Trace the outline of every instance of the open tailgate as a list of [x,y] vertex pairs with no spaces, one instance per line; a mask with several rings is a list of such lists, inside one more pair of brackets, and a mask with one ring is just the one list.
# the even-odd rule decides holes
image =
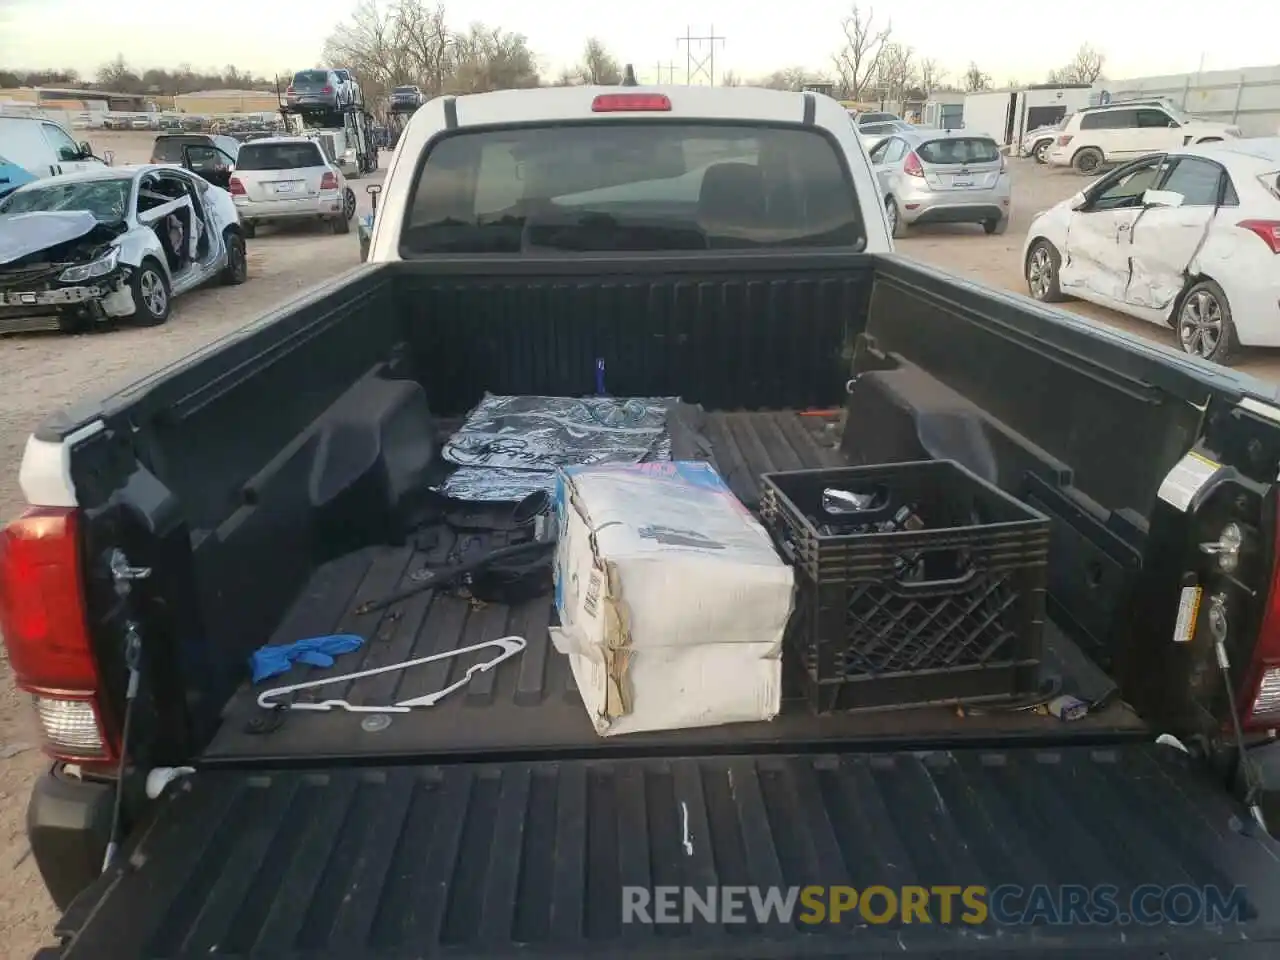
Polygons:
[[[1280,957],[1280,847],[1251,828],[1239,808],[1169,748],[1138,744],[1035,750],[648,758],[259,771],[206,770],[175,784],[120,864],[74,902],[59,925],[63,958],[256,957],[350,960],[378,957],[777,957],[828,956],[1224,958]],[[1115,885],[1120,906],[1141,885],[1244,888],[1245,920],[1216,924],[1010,924],[868,923],[849,913],[840,926],[792,923],[746,924],[651,926],[622,923],[622,885],[803,887],[810,884],[867,886],[1076,885]]]

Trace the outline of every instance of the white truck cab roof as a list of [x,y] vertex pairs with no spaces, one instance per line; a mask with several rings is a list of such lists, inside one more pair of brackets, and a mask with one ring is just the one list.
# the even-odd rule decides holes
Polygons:
[[378,207],[368,259],[375,262],[401,259],[398,246],[420,158],[437,137],[466,131],[516,126],[630,122],[651,124],[656,120],[716,123],[733,122],[746,125],[811,127],[835,143],[848,169],[867,236],[864,250],[884,253],[893,250],[872,169],[846,109],[830,97],[817,94],[745,88],[681,86],[576,86],[570,87],[506,90],[466,96],[434,98],[414,113],[397,144]]

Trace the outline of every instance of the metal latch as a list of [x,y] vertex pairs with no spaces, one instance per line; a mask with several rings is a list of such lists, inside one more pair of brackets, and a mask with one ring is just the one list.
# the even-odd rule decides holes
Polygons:
[[145,579],[149,578],[152,572],[151,567],[135,567],[130,565],[127,555],[120,549],[114,548],[110,557],[110,568],[114,581],[128,581]]
[[147,579],[151,576],[152,571],[151,567],[137,567],[130,565],[127,555],[118,548],[114,548],[111,552],[109,559],[109,568],[118,595],[122,597],[127,595],[130,591],[130,585],[132,581]]
[[1205,542],[1199,544],[1199,550],[1204,554],[1215,557],[1219,568],[1225,573],[1234,573],[1238,567],[1242,548],[1244,541],[1244,534],[1240,526],[1235,523],[1227,523],[1216,542]]

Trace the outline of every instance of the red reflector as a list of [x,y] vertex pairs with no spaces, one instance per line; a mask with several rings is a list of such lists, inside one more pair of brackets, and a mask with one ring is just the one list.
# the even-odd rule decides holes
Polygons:
[[231,195],[236,196],[241,196],[246,195],[246,190],[242,182],[236,177],[232,177],[229,182],[228,190]]
[[99,683],[87,629],[77,538],[76,512],[68,508],[32,508],[0,533],[0,625],[17,685],[26,688],[88,693],[95,692]]
[[1250,231],[1259,237],[1266,243],[1274,254],[1280,254],[1280,221],[1251,219],[1239,222],[1236,226]]
[[325,172],[322,177],[320,188],[322,190],[334,190],[338,189],[338,181],[336,175],[332,172]]
[[[1255,711],[1259,706],[1259,695],[1262,691],[1263,682],[1269,670],[1280,667],[1280,555],[1271,575],[1271,581],[1259,631],[1244,681],[1240,706],[1242,725],[1247,729],[1266,729],[1280,724],[1280,717],[1272,710],[1264,716],[1255,716]],[[1280,545],[1280,518],[1277,518],[1276,543]]]
[[660,94],[628,93],[598,95],[592,100],[592,112],[669,112],[672,108],[671,102],[668,96]]

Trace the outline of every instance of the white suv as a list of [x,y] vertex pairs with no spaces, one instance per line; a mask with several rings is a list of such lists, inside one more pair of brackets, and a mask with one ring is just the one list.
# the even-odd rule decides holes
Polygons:
[[1078,173],[1090,175],[1098,172],[1103,165],[1133,160],[1154,153],[1177,149],[1185,145],[1205,143],[1240,137],[1239,127],[1193,118],[1169,103],[1145,101],[1140,103],[1119,103],[1083,109],[1069,117],[1049,152],[1048,163],[1054,166],[1070,166]]

